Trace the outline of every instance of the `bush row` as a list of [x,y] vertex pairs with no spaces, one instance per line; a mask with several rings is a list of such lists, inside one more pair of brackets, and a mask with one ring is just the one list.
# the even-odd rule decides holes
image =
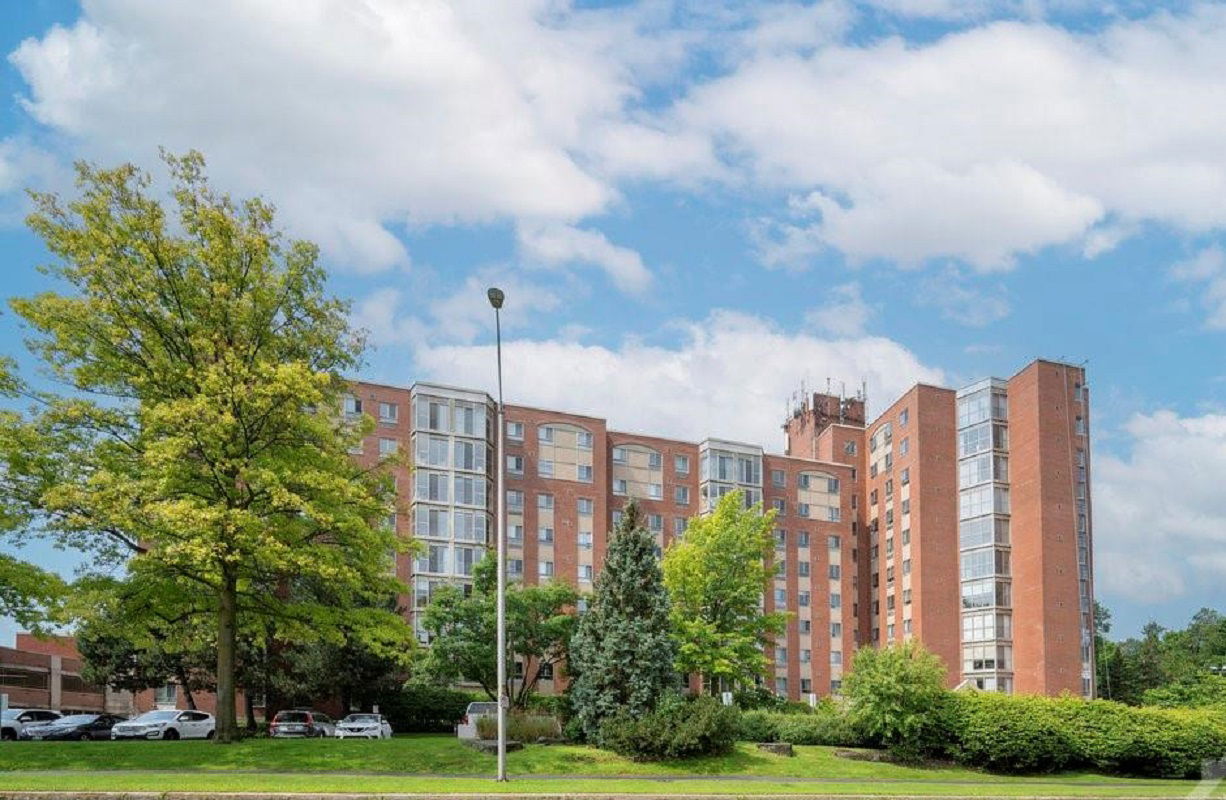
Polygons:
[[837,709],[820,709],[816,711],[810,710],[804,713],[785,713],[756,710],[741,712],[737,732],[739,740],[758,742],[786,742],[797,745],[821,745],[851,747],[867,745],[865,738],[847,714]]
[[[561,730],[558,720],[554,716],[518,713],[512,713],[507,716],[507,739],[523,742],[534,742],[540,739],[555,739],[560,736]],[[476,722],[478,736],[483,739],[493,739],[497,737],[497,716],[484,716],[478,718]]]
[[973,692],[950,694],[944,708],[933,712],[944,716],[941,727],[948,754],[963,764],[1004,772],[1031,772],[1083,767],[1113,773],[1175,778],[1198,777],[1204,761],[1226,756],[1226,715],[1211,710],[1134,707],[1103,700],[1087,701],[1073,697],[1053,698]]

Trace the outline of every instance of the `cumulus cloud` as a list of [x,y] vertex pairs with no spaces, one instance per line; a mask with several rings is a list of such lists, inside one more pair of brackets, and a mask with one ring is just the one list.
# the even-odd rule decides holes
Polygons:
[[860,285],[855,282],[833,287],[829,292],[830,298],[826,304],[809,312],[806,316],[806,320],[817,329],[838,336],[850,337],[863,335],[868,322],[874,314],[874,309],[863,299]]
[[[600,9],[561,0],[364,0],[223,0],[195,7],[155,0],[90,0],[77,23],[25,41],[9,57],[27,85],[20,102],[69,154],[110,161],[196,146],[209,154],[217,180],[238,192],[262,192],[276,199],[294,230],[321,242],[335,260],[369,272],[410,261],[403,233],[424,225],[511,223],[519,232],[521,250],[545,263],[593,263],[625,291],[643,291],[651,271],[626,242],[611,243],[592,221],[618,206],[627,187],[665,182],[693,193],[715,181],[753,196],[763,261],[793,268],[830,249],[854,261],[887,259],[907,266],[954,258],[981,271],[1008,269],[1021,255],[1064,244],[1097,256],[1141,223],[1156,222],[1194,233],[1226,227],[1226,49],[1226,6],[1205,3],[1183,13],[1140,13],[1141,3],[1085,0],[876,0],[877,12],[844,0],[774,3],[737,9],[638,2]],[[864,35],[865,18],[879,13],[966,21],[934,40]],[[1051,22],[1050,10],[1094,13],[1103,23],[1071,31]]]
[[[700,321],[679,323],[684,339],[676,346],[651,345],[631,338],[614,347],[560,341],[504,340],[503,353],[507,401],[602,416],[613,428],[697,440],[709,435],[761,443],[776,453],[782,449],[780,427],[785,401],[807,375],[810,380],[828,376],[852,382],[867,380],[870,397],[885,403],[919,381],[943,383],[943,371],[921,363],[913,353],[890,339],[874,337],[828,340],[807,333],[786,331],[760,317],[720,310]],[[489,385],[492,347],[447,345],[420,348],[415,359],[421,377],[480,387]]]
[[634,77],[670,57],[671,48],[636,32],[632,14],[569,12],[549,0],[518,0],[506,3],[380,0],[221,0],[197,6],[151,0],[95,0],[85,5],[81,20],[22,43],[9,57],[29,87],[23,104],[34,119],[72,140],[76,154],[111,161],[155,153],[158,146],[206,151],[217,179],[238,190],[263,192],[275,198],[296,228],[321,242],[335,257],[360,269],[380,269],[406,260],[406,252],[387,225],[486,221],[510,218],[575,220],[602,210],[618,192],[610,182],[579,163],[575,155],[591,131],[613,128],[634,139],[636,128],[623,109],[641,90]]
[[537,314],[555,311],[563,300],[556,289],[535,284],[508,270],[488,267],[469,276],[455,290],[437,295],[428,295],[427,302],[410,305],[408,295],[396,287],[385,287],[374,290],[355,304],[351,317],[354,326],[367,332],[370,343],[377,347],[404,346],[416,347],[430,343],[468,343],[494,330],[494,315],[487,299],[486,290],[493,285],[503,289],[508,299],[501,312],[503,330],[512,332],[531,322]]
[[642,292],[651,284],[651,274],[636,251],[613,244],[603,233],[560,224],[540,225],[527,224],[519,228],[520,247],[529,264],[536,263],[549,266],[557,266],[575,262],[594,265],[604,270],[615,285],[627,292]]
[[1170,275],[1175,281],[1195,287],[1198,297],[1198,301],[1207,313],[1205,324],[1207,328],[1218,330],[1226,330],[1226,253],[1218,246],[1211,246],[1203,249],[1190,259],[1176,264],[1170,270]]
[[1128,438],[1128,452],[1123,456],[1100,455],[1092,466],[1097,589],[1137,602],[1155,603],[1218,590],[1226,579],[1226,560],[1219,557],[1226,545],[1226,509],[1221,500],[1221,476],[1226,474],[1226,415],[1212,414],[1187,418],[1170,411],[1134,415],[1124,428]]
[[[951,256],[985,271],[1010,267],[1017,255],[1056,245],[1081,243],[1106,218],[1123,225],[1152,219],[1191,232],[1226,226],[1226,159],[1226,86],[1216,78],[1226,69],[1226,7],[1205,5],[1184,16],[1157,14],[1138,20],[1122,20],[1089,32],[1072,32],[1044,22],[994,22],[962,30],[920,45],[893,37],[864,44],[843,42],[808,52],[767,52],[748,57],[727,74],[695,86],[672,112],[691,129],[708,131],[724,159],[736,165],[759,186],[802,196],[814,219],[785,232],[783,254],[812,253],[825,244],[858,259],[884,258],[910,263]],[[1101,252],[1102,237],[1089,246]]]

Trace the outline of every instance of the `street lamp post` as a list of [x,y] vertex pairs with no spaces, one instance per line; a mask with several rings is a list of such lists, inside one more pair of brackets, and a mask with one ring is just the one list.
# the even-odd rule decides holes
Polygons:
[[498,692],[497,737],[497,782],[507,782],[506,764],[507,714],[509,699],[507,692],[506,637],[506,573],[505,496],[505,460],[504,445],[505,425],[502,380],[500,313],[505,297],[504,293],[496,287],[490,287],[487,292],[489,302],[495,311],[498,397],[497,418],[497,487],[496,556],[497,566],[496,611],[496,665]]

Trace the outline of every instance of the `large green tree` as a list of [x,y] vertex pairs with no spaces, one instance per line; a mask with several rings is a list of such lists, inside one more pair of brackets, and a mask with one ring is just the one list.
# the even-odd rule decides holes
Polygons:
[[864,730],[898,755],[907,758],[920,758],[939,744],[939,730],[933,725],[940,715],[936,713],[945,696],[945,668],[939,657],[928,651],[916,640],[877,648],[867,647],[857,650],[851,671],[845,680],[845,690],[853,717]]
[[[57,288],[10,302],[31,333],[27,343],[60,391],[43,392],[29,412],[0,429],[0,488],[33,522],[18,535],[42,535],[89,552],[95,563],[123,562],[135,579],[194,587],[189,596],[195,612],[211,618],[216,641],[217,741],[235,738],[236,645],[240,628],[259,618],[277,619],[277,634],[291,641],[336,638],[342,626],[362,628],[364,639],[378,647],[399,651],[410,642],[406,625],[391,612],[374,612],[374,601],[406,590],[392,577],[388,555],[406,546],[383,523],[395,505],[386,465],[363,469],[347,451],[372,423],[340,415],[346,373],[359,365],[364,343],[348,329],[347,305],[328,296],[316,247],[281,235],[271,206],[258,198],[238,202],[210,187],[199,153],[166,157],[173,199],[166,205],[151,192],[151,177],[131,165],[108,169],[77,165],[79,197],[67,202],[52,194],[36,194],[29,224],[56,260],[44,269]],[[273,588],[290,577],[326,581],[338,603],[289,602]]]
[[764,514],[759,503],[746,509],[742,492],[733,491],[721,498],[711,513],[691,519],[682,538],[672,543],[663,557],[663,578],[670,597],[672,624],[678,650],[677,671],[697,674],[702,678],[704,690],[713,693],[724,687],[748,686],[767,673],[768,662],[763,649],[786,629],[787,612],[764,613],[760,605],[771,575],[766,563],[773,550],[774,510]]
[[571,643],[568,668],[574,679],[571,685],[572,704],[587,739],[595,740],[602,722],[622,710],[636,717],[651,711],[660,697],[677,682],[675,663],[676,653],[671,627],[668,596],[655,552],[655,538],[645,529],[637,503],[629,502],[612,537],[587,611],[581,616]]
[[[416,678],[444,684],[467,680],[477,683],[492,701],[498,698],[496,667],[496,560],[491,556],[481,560],[475,567],[471,594],[452,584],[439,587],[422,613],[421,625],[430,637],[430,644],[416,667]],[[506,602],[508,665],[517,657],[526,662],[523,677],[517,680],[509,669],[507,692],[513,707],[523,708],[538,688],[543,670],[555,670],[566,662],[568,645],[575,627],[574,608],[579,597],[574,589],[562,582],[549,582],[536,587],[514,582],[507,587]]]

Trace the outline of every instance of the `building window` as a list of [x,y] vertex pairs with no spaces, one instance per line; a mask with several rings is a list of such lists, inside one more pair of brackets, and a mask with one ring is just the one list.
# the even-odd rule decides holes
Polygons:
[[592,465],[577,465],[577,477],[580,482],[584,482],[591,483],[593,480],[593,469]]
[[832,666],[842,666],[842,650],[832,650],[830,653],[830,662]]
[[907,455],[909,451],[909,437],[905,437],[899,441],[899,455],[902,456]]
[[513,523],[508,526],[508,535],[509,543],[513,546],[521,546],[523,541],[523,525],[518,523]]
[[798,561],[798,577],[809,577],[811,573],[811,564],[807,561]]
[[613,479],[613,494],[621,496],[625,496],[628,492],[628,484],[626,479]]
[[648,517],[649,529],[653,532],[662,532],[663,528],[663,519],[661,514],[649,514]]
[[1086,431],[1086,427],[1084,417],[1078,416],[1075,421],[1075,431],[1077,435],[1085,435]]
[[155,704],[161,706],[174,706],[177,702],[178,686],[175,684],[168,683],[155,688]]
[[775,544],[776,550],[782,550],[786,548],[787,544],[787,535],[786,531],[777,529],[774,533]]
[[546,578],[552,577],[554,574],[554,562],[550,561],[538,561],[538,576]]
[[830,624],[830,634],[831,638],[841,638],[842,634],[842,627],[841,623],[835,622]]
[[798,502],[796,512],[798,517],[805,518],[810,518],[810,505],[807,503],[802,503]]
[[655,470],[662,469],[662,463],[663,459],[661,454],[653,451],[648,454],[648,463],[649,469]]
[[808,591],[800,591],[798,594],[798,603],[799,607],[806,607],[810,606],[811,593]]
[[578,534],[578,545],[580,549],[592,549],[593,543],[593,532],[581,531]]
[[850,455],[855,455],[857,452],[857,446],[856,442],[852,440],[849,440],[844,443],[844,450],[845,454]]
[[828,567],[828,577],[831,579],[837,580],[841,578],[841,569],[839,564],[830,564]]
[[772,500],[772,506],[778,516],[784,516],[786,513],[786,504],[784,500],[776,498]]
[[908,424],[909,420],[909,409],[905,408],[900,411],[899,418],[898,417],[900,427],[904,427]]
[[379,421],[385,423],[396,423],[398,420],[398,407],[397,403],[379,402]]
[[550,443],[554,442],[554,429],[550,426],[546,425],[538,426],[538,441],[542,443]]
[[684,517],[674,517],[674,535],[677,537],[683,537],[687,524],[687,519]]
[[620,510],[614,510],[611,515],[613,527],[619,526],[623,518],[623,512]]
[[506,498],[508,509],[513,512],[522,512],[524,505],[524,492],[520,490],[508,490],[506,493]]
[[578,449],[589,450],[593,449],[593,434],[586,431],[579,431],[576,435],[576,443]]
[[801,531],[797,533],[797,546],[803,548],[809,547],[810,539],[810,534],[806,531]]
[[615,463],[623,464],[627,463],[627,458],[626,449],[623,447],[614,447],[612,450],[612,461]]
[[786,606],[786,589],[774,589],[774,603],[776,608],[781,608]]
[[522,476],[524,471],[524,457],[521,455],[508,455],[506,458],[507,472],[513,475]]
[[839,550],[841,547],[841,540],[839,536],[835,535],[830,535],[832,536],[828,536],[828,550]]
[[775,690],[777,695],[782,696],[787,696],[788,692],[787,680],[786,677],[777,677],[775,683]]
[[786,487],[786,474],[784,470],[774,469],[771,472],[772,485],[776,488],[782,488]]
[[690,461],[688,456],[684,455],[676,455],[674,458],[674,470],[677,475],[688,475],[690,470]]
[[538,477],[552,478],[554,475],[554,462],[551,460],[538,460]]
[[830,607],[833,609],[837,609],[841,608],[841,594],[837,593],[832,593],[830,596]]
[[543,510],[553,510],[554,506],[554,495],[550,493],[537,493],[537,508]]
[[589,564],[581,564],[579,567],[579,580],[591,582],[593,579],[593,566]]
[[507,421],[506,426],[506,435],[508,439],[515,441],[522,441],[524,437],[524,424],[520,422]]
[[542,526],[538,528],[538,542],[546,544],[553,544],[554,540],[554,528],[547,526]]
[[351,395],[347,395],[343,401],[343,410],[346,416],[353,417],[361,414],[363,409],[363,404],[362,400]]
[[379,438],[379,452],[381,456],[394,456],[398,451],[398,443],[396,439],[383,438]]
[[590,516],[594,514],[594,500],[590,498],[577,498],[577,511],[579,515]]
[[674,486],[674,502],[678,505],[688,505],[690,500],[689,487],[685,486]]
[[648,498],[655,500],[660,500],[663,496],[663,484],[653,483],[648,485]]

